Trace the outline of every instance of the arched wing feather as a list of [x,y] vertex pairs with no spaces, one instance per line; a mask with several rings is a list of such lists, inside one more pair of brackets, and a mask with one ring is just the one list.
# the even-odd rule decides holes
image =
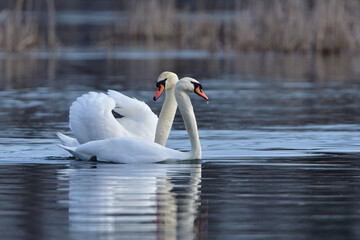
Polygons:
[[[70,108],[70,116],[69,125],[76,138],[80,144],[85,143],[90,141],[121,137],[131,137],[142,138],[150,141],[154,141],[156,126],[158,118],[145,103],[134,98],[130,98],[120,93],[113,90],[109,90],[108,95],[101,93],[90,92],[81,96],[74,102]],[[123,116],[122,118],[116,119],[113,115],[112,110]]]
[[113,90],[108,90],[108,95],[115,100],[116,104],[115,108],[113,110],[118,113],[124,117],[117,119],[120,125],[122,125],[132,136],[136,136],[140,138],[146,139],[150,141],[154,141],[155,134],[158,118],[156,114],[154,114],[148,105],[142,101],[140,101],[135,98],[130,98],[125,95]]

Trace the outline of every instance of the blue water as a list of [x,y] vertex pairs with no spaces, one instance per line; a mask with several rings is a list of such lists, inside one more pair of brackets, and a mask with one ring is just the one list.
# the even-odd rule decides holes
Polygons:
[[[16,56],[0,59],[0,144],[0,239],[11,239],[218,239],[356,239],[360,237],[360,193],[359,189],[360,179],[360,87],[357,59],[345,57],[352,64],[341,66],[335,64],[345,59],[311,59],[305,56],[294,57],[267,55],[237,55],[222,53],[213,56],[196,51],[181,52],[173,51],[163,53],[129,49],[109,54],[83,49],[65,50],[54,55],[45,52],[35,53],[22,58]],[[157,75],[164,70],[171,70],[182,76],[192,76],[199,80],[210,99],[209,104],[197,97],[192,97],[197,118],[203,153],[203,160],[178,163],[144,164],[136,165],[78,161],[57,146],[56,131],[70,134],[68,126],[68,109],[72,102],[84,92],[114,89],[145,101],[158,115],[163,98],[158,102],[152,102]],[[190,146],[180,115],[177,115],[167,146],[186,151]],[[309,64],[310,60],[318,63],[316,69]],[[278,63],[284,63],[282,70]]]

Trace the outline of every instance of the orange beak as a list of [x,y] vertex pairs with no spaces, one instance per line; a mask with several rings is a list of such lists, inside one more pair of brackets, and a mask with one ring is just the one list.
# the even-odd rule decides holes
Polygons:
[[197,86],[195,90],[194,90],[196,94],[197,94],[202,97],[208,101],[208,98],[205,94],[202,89],[201,90],[199,85],[198,88]]
[[157,90],[153,99],[155,101],[159,98],[162,93],[164,89],[164,85],[160,84],[158,88],[157,89]]

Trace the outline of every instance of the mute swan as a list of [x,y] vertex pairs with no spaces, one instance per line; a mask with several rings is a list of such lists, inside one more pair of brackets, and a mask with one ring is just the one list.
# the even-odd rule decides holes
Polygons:
[[[154,97],[154,101],[158,99],[165,89],[166,95],[160,115],[159,120],[157,117],[145,103],[133,98],[128,97],[114,90],[109,90],[107,95],[100,93],[91,92],[83,95],[76,100],[70,108],[69,121],[69,126],[76,138],[69,137],[61,133],[56,134],[64,146],[75,147],[90,141],[121,137],[135,137],[157,142],[162,145],[165,145],[170,132],[177,107],[174,91],[175,86],[178,81],[178,76],[174,73],[165,71],[159,75],[157,82],[158,89]],[[114,115],[124,116],[116,119]]]
[[77,147],[71,147],[60,145],[59,146],[68,151],[75,156],[83,160],[89,160],[96,159],[100,161],[127,163],[143,163],[156,162],[171,159],[182,160],[201,159],[201,147],[198,133],[196,120],[190,98],[187,93],[194,92],[207,100],[209,99],[202,90],[202,87],[198,81],[192,78],[184,77],[176,84],[175,91],[175,96],[187,131],[190,139],[191,147],[191,151],[187,152],[182,152],[168,148],[156,143],[138,138],[132,138],[126,137],[101,140],[88,142]]

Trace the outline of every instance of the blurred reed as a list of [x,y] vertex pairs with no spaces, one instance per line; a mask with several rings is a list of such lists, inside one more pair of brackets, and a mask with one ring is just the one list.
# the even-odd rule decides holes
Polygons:
[[3,9],[0,13],[0,48],[7,52],[22,52],[36,49],[40,47],[46,47],[54,50],[57,44],[55,30],[56,26],[55,21],[55,13],[54,0],[47,0],[48,27],[46,32],[44,35],[40,30],[40,21],[37,15],[37,9],[41,7],[41,0],[18,0],[14,1],[9,1],[9,8]]
[[175,0],[139,0],[131,4],[129,9],[130,13],[130,18],[119,18],[112,29],[108,30],[104,33],[103,38],[108,45],[117,45],[125,40],[136,41],[150,45],[159,44],[165,44],[171,47],[196,48],[206,49],[210,51],[222,50],[257,51],[299,52],[327,54],[347,52],[354,53],[360,53],[360,0],[271,0],[235,1],[235,7],[226,11],[215,11],[211,12],[198,8],[192,11],[184,9],[178,11]]
[[[172,0],[144,0],[124,1],[118,0],[125,6],[119,14],[118,20],[110,27],[105,26],[103,32],[94,34],[95,44],[100,41],[109,47],[121,45],[125,43],[134,45],[143,44],[153,47],[159,47],[205,49],[211,51],[223,50],[248,52],[253,51],[265,52],[269,51],[284,52],[297,52],[327,54],[346,53],[360,53],[360,0],[242,0],[212,1],[215,5],[211,7],[206,7],[206,1],[200,1],[187,8],[185,3],[179,8],[180,1]],[[9,7],[0,11],[0,48],[7,52],[20,52],[42,48],[55,49],[59,44],[56,32],[56,10],[55,0],[9,0]],[[46,5],[47,21],[40,21],[39,14],[41,7]]]

